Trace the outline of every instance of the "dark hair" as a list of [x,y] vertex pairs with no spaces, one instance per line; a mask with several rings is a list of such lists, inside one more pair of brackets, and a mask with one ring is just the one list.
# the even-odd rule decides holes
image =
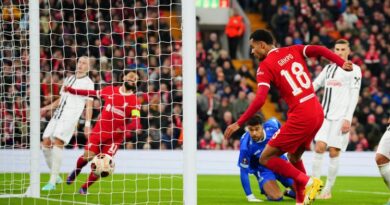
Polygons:
[[340,39],[336,41],[335,44],[335,45],[338,44],[347,44],[347,46],[349,46],[349,42],[345,39]]
[[270,45],[273,45],[274,43],[274,38],[271,32],[267,30],[263,29],[260,29],[255,31],[250,35],[250,39],[253,39],[253,41],[262,41]]
[[248,126],[252,126],[261,125],[263,124],[263,117],[259,114],[257,114],[255,115],[247,121],[246,125]]

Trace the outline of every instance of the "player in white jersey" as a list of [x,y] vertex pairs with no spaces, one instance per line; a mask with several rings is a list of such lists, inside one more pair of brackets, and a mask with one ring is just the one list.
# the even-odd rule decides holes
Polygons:
[[56,188],[55,184],[63,182],[59,176],[59,173],[62,161],[62,154],[64,145],[68,144],[71,139],[83,110],[86,104],[86,119],[84,131],[87,138],[91,130],[91,123],[93,99],[87,97],[75,95],[63,91],[64,85],[76,89],[83,89],[94,90],[94,82],[88,77],[88,73],[91,62],[89,58],[85,56],[81,56],[78,61],[76,68],[76,74],[65,79],[60,94],[60,98],[49,105],[41,108],[41,113],[45,113],[46,111],[56,109],[43,134],[42,149],[48,166],[51,170],[50,181],[41,189],[46,191],[53,190]]
[[[321,175],[322,160],[327,147],[329,151],[330,161],[329,165],[326,185],[321,194],[318,198],[323,199],[327,199],[331,198],[331,189],[335,182],[339,166],[339,159],[340,151],[345,151],[349,140],[349,133],[351,125],[352,117],[358,101],[361,84],[361,70],[359,66],[353,64],[353,70],[350,72],[337,68],[337,64],[328,64],[325,67],[313,83],[315,91],[324,86],[324,94],[322,104],[325,118],[322,125],[315,138],[316,143],[313,164],[313,171],[312,175],[315,177],[320,177]],[[347,61],[350,51],[349,42],[343,39],[341,39],[335,42],[335,53],[345,60]]]
[[[376,159],[375,159],[378,166],[378,168],[383,179],[389,190],[390,190],[390,125],[388,126],[386,131],[383,135],[378,146],[376,154]],[[388,123],[390,124],[390,117],[389,116]],[[390,198],[387,204],[390,205]]]

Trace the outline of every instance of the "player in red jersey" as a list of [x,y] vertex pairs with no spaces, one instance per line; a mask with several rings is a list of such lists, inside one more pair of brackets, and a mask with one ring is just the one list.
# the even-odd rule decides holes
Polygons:
[[[246,111],[237,122],[229,126],[225,132],[225,137],[228,138],[262,107],[269,91],[271,83],[279,90],[281,96],[289,106],[288,119],[278,132],[276,132],[264,150],[259,160],[262,165],[283,176],[294,179],[295,186],[298,192],[296,200],[297,204],[311,204],[322,187],[322,180],[315,178],[307,177],[301,157],[306,148],[307,150],[311,142],[322,124],[324,116],[321,105],[315,95],[311,80],[311,76],[305,62],[305,57],[313,57],[322,56],[334,62],[339,66],[346,70],[352,70],[352,63],[345,61],[324,47],[320,46],[309,45],[305,46],[301,45],[279,48],[275,47],[274,39],[271,33],[265,30],[257,30],[251,34],[250,41],[252,52],[261,62],[257,71],[258,90],[255,99]],[[287,152],[288,154],[290,163],[279,158],[279,156]]]
[[[138,77],[135,72],[128,72],[123,78],[124,82],[122,86],[108,86],[99,91],[91,90],[79,90],[67,87],[64,89],[72,94],[97,97],[103,99],[105,103],[99,118],[92,131],[89,137],[88,142],[83,155],[78,158],[76,168],[67,178],[67,184],[72,184],[75,179],[81,171],[81,170],[96,154],[103,153],[113,156],[124,139],[124,134],[125,130],[136,130],[140,124],[140,105],[136,95],[136,85]],[[80,194],[87,194],[87,190],[99,177],[91,172],[86,183],[84,183],[79,191]]]

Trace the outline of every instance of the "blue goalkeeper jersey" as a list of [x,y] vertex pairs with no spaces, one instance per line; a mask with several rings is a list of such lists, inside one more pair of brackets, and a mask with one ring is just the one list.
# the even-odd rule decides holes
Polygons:
[[[271,138],[274,134],[281,126],[279,121],[273,118],[263,123],[263,129],[265,137],[262,141],[257,142],[252,140],[252,139],[248,131],[241,137],[240,144],[240,154],[238,162],[238,167],[249,170],[249,173],[254,173],[258,171],[263,172],[266,168],[259,163],[259,158],[266,145]],[[288,159],[283,155],[280,157],[286,160]]]

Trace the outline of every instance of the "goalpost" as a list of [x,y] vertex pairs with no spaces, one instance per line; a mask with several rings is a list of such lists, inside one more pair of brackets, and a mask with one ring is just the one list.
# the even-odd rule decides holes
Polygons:
[[[196,116],[195,0],[150,0],[130,1],[120,0],[104,1],[86,0],[56,1],[44,0],[14,1],[10,0],[1,2],[0,31],[0,67],[4,68],[0,73],[0,204],[56,204],[60,203],[73,204],[180,204],[193,205],[197,204],[196,148],[197,147]],[[69,148],[64,150],[64,158],[60,176],[64,182],[57,185],[56,190],[48,192],[40,191],[48,180],[49,172],[41,148],[42,133],[54,111],[42,115],[41,108],[48,101],[52,102],[59,97],[59,88],[65,77],[74,71],[76,61],[82,54],[93,58],[97,69],[90,72],[90,78],[94,77],[95,89],[100,89],[109,84],[120,85],[118,65],[141,72],[140,87],[145,92],[139,95],[144,97],[147,102],[143,111],[148,114],[142,118],[149,125],[126,139],[114,160],[117,167],[112,176],[101,179],[93,185],[87,196],[80,196],[77,191],[89,172],[89,165],[84,168],[80,179],[70,186],[65,184],[66,176],[76,164],[77,157],[81,155],[84,142],[78,141],[82,129],[78,128]],[[171,172],[164,170],[171,164],[182,164],[181,168],[174,167]],[[94,100],[100,106],[94,110],[99,114],[104,101]],[[78,126],[83,126],[85,118],[83,113]],[[171,139],[167,141],[168,129],[172,129]],[[154,118],[159,126],[155,127],[151,122]],[[80,25],[85,26],[86,33],[82,33]],[[154,105],[159,109],[170,108],[163,111],[154,109]],[[86,6],[82,9],[78,8],[80,4]],[[78,42],[81,38],[88,41]],[[78,19],[81,15],[86,18]]]

